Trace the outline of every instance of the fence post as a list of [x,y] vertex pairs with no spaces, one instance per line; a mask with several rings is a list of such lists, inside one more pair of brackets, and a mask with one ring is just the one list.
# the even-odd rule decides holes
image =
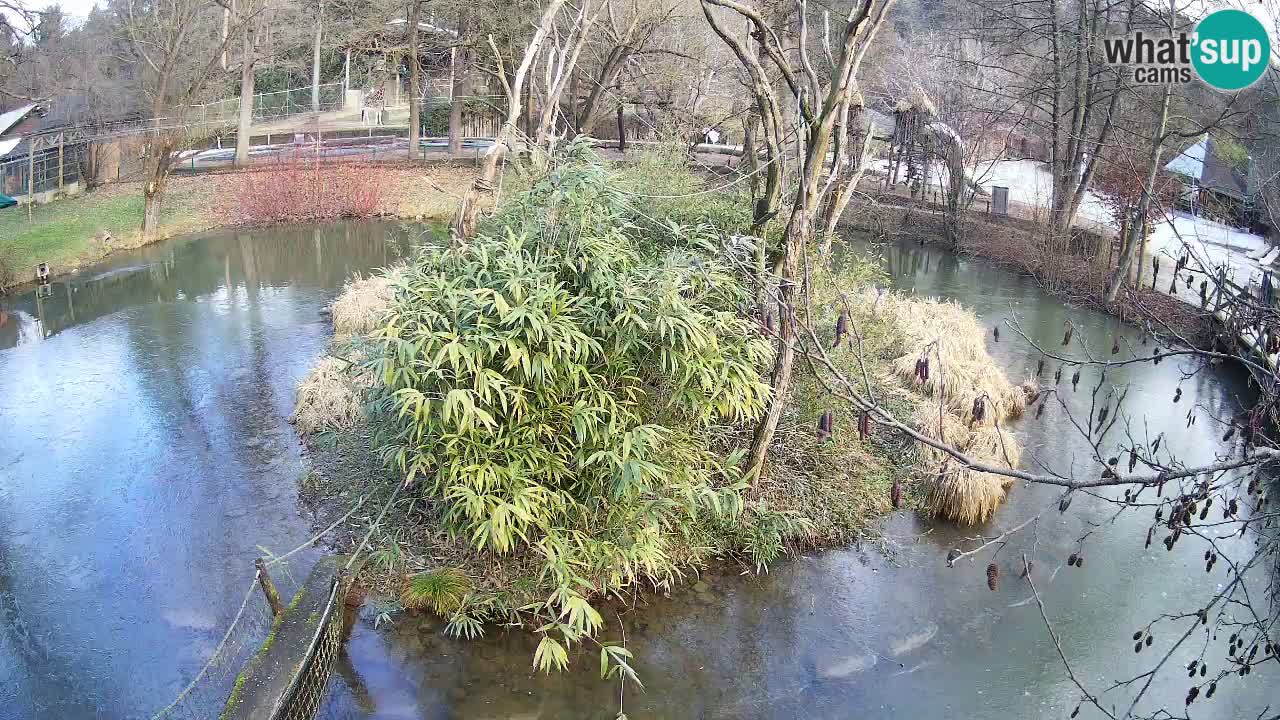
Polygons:
[[64,189],[64,154],[65,138],[64,134],[59,134],[58,159],[58,169],[59,173],[58,178],[58,186],[61,193]]
[[28,171],[28,195],[29,199],[28,208],[28,219],[30,222],[35,202],[35,195],[34,182],[35,178],[34,171],[34,165],[36,146],[38,138],[33,137],[29,142]]
[[275,587],[266,569],[265,561],[261,558],[255,559],[255,566],[258,572],[258,579],[261,587],[272,610],[273,616],[279,616],[283,613],[284,607],[278,592]]

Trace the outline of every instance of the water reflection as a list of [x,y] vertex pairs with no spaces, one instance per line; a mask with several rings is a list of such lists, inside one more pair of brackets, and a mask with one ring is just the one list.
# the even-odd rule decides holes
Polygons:
[[[988,590],[982,564],[945,568],[946,551],[974,532],[923,523],[912,514],[895,514],[884,526],[890,553],[849,547],[780,564],[764,576],[717,575],[631,610],[619,608],[647,690],[628,687],[623,700],[629,718],[991,718],[1067,717],[1079,700],[1024,584],[1011,581],[1024,551],[1036,562],[1036,580],[1067,654],[1081,678],[1096,688],[1148,669],[1151,654],[1134,655],[1130,635],[1161,612],[1194,608],[1214,591],[1214,582],[1187,582],[1203,576],[1200,546],[1143,549],[1148,518],[1129,513],[1116,518],[1111,505],[1080,497],[1067,515],[1048,514],[1036,533],[1017,537],[998,556],[1007,577],[995,594]],[[378,631],[367,613],[354,631],[348,648],[360,695],[349,688],[350,669],[338,678],[324,718],[612,718],[619,708],[618,686],[600,682],[592,652],[580,654],[571,673],[543,676],[530,668],[534,642],[527,632],[499,632],[479,642],[454,641],[432,619],[410,616]],[[858,243],[854,251],[879,254],[896,288],[958,300],[974,310],[987,328],[1015,315],[1031,338],[1049,347],[1061,342],[1063,322],[1071,320],[1079,340],[1105,356],[1116,339],[1142,349],[1140,333],[1098,313],[1072,308],[1044,294],[1030,279],[930,248],[902,244],[873,248]],[[1128,411],[1150,419],[1129,428],[1135,436],[1165,434],[1165,444],[1187,461],[1206,461],[1222,448],[1221,430],[1207,415],[1225,417],[1251,399],[1244,375],[1232,369],[1210,368],[1184,380],[1190,365],[1167,361],[1158,366],[1137,365],[1109,373],[1109,385],[1129,385]],[[1050,409],[1043,420],[1014,423],[1029,462],[1035,457],[1061,470],[1090,460],[1089,448],[1077,434],[1062,431],[1060,409]],[[1269,667],[1196,708],[1196,718],[1251,718],[1275,698],[1276,671]],[[990,535],[1056,503],[1056,490],[1018,485],[987,531]],[[987,347],[1015,382],[1034,373],[1040,353],[1010,331]],[[1155,682],[1148,707],[1180,707],[1186,690],[1175,671]],[[1064,393],[1074,410],[1084,413],[1097,370],[1084,370],[1079,393]],[[1082,549],[1087,559],[1084,569],[1066,568],[1065,559],[1092,530]],[[1204,416],[1187,428],[1182,414],[1194,404]],[[1184,396],[1176,411],[1167,410],[1176,387]],[[1247,553],[1253,540],[1245,537],[1233,549]],[[1111,447],[1122,440],[1122,428],[1106,438]]]
[[[0,716],[8,718],[117,718],[147,716],[171,700],[210,654],[237,608],[261,547],[280,552],[308,538],[313,526],[295,491],[303,468],[297,436],[287,422],[295,385],[328,341],[329,324],[319,313],[349,274],[382,266],[401,252],[410,234],[398,226],[367,223],[213,234],[124,255],[67,281],[54,282],[52,296],[38,299],[34,292],[0,300],[6,320],[0,327],[0,504]],[[286,591],[310,569],[306,552],[278,580]]]

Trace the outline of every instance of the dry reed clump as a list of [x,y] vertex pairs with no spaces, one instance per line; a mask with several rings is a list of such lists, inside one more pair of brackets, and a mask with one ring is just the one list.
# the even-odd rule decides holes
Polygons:
[[[1039,391],[1034,383],[1012,384],[986,351],[986,332],[971,313],[955,303],[885,295],[881,303],[903,337],[906,353],[892,360],[893,372],[929,399],[919,405],[912,420],[923,434],[959,449],[971,459],[994,466],[1017,467],[1022,452],[1014,437],[998,428],[1000,423],[1020,416]],[[918,443],[919,456],[938,471],[926,476],[925,488],[926,504],[933,515],[969,525],[986,521],[1000,505],[1013,481],[1004,476],[967,469],[933,448]],[[918,365],[923,356],[929,359],[929,371],[921,373]]]
[[371,380],[367,376],[353,373],[354,367],[348,361],[327,355],[318,361],[298,387],[294,411],[290,419],[304,435],[321,430],[351,430],[363,416],[363,391],[371,385]]
[[382,274],[365,278],[358,276],[347,282],[342,293],[330,306],[336,338],[367,334],[374,330],[394,299],[394,286],[400,271],[398,267],[384,271]]
[[[946,408],[966,422],[972,422],[976,399],[984,398],[984,422],[999,422],[1020,416],[1027,406],[1028,389],[1012,384],[988,354],[985,346],[986,332],[973,315],[958,304],[930,299],[911,299],[888,295],[881,304],[893,317],[896,328],[902,333],[907,352],[892,361],[894,371],[914,388],[935,399],[942,387]],[[928,358],[931,367],[923,380],[917,372],[917,363],[923,356]]]
[[[925,502],[931,514],[968,525],[986,522],[1003,501],[1012,482],[1007,476],[972,470],[949,459],[949,455],[924,444],[917,444],[917,451],[930,467],[938,468],[937,473],[925,478]],[[1016,467],[1021,460],[1021,448],[1011,435],[989,424],[971,426],[949,412],[942,414],[940,422],[937,406],[926,403],[918,408],[912,421],[924,435],[952,446],[964,452],[970,459],[996,466]]]

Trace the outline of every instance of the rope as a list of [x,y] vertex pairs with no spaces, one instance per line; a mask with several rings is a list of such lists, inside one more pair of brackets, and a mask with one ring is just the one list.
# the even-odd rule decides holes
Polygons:
[[193,679],[178,695],[170,704],[151,717],[156,720],[163,717],[173,710],[196,686],[212,666],[224,648],[235,628],[241,619],[254,592],[259,580],[259,572],[256,570],[246,591],[241,604],[234,618],[220,642],[211,655],[209,659]]
[[269,567],[275,565],[284,561],[295,554],[311,546],[339,525],[347,520],[358,509],[364,504],[368,497],[367,493],[345,514],[340,518],[315,536],[295,548],[284,554],[279,556],[275,556],[265,564]]
[[384,506],[360,544],[353,553],[344,567],[344,570],[349,570],[357,557],[363,551],[375,530],[379,527],[387,511],[396,500],[403,486],[401,483],[397,483],[394,491],[388,501]]

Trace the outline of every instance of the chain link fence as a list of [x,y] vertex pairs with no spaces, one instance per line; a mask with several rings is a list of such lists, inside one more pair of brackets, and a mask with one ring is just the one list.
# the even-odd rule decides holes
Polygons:
[[[295,115],[313,112],[317,108],[313,105],[312,86],[306,86],[267,93],[258,93],[253,96],[253,122],[259,122],[275,120]],[[241,98],[235,97],[204,104],[192,105],[188,113],[188,122],[204,124],[209,123],[234,123],[238,118]],[[326,112],[342,109],[343,105],[343,83],[337,82],[319,85],[319,111]]]

